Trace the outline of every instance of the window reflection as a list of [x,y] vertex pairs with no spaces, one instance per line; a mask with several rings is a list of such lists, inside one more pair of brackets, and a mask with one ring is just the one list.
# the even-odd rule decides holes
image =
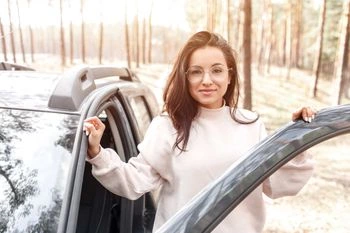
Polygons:
[[13,110],[0,110],[0,199],[0,232],[56,232],[64,192],[68,176],[68,172],[71,160],[71,153],[79,117],[61,114]]
[[146,103],[143,97],[141,96],[138,96],[130,98],[130,103],[133,109],[138,126],[142,137],[143,138],[148,127],[151,121],[151,118],[147,108]]

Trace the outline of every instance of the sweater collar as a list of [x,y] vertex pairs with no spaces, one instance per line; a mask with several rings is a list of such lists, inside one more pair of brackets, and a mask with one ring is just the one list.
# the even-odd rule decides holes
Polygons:
[[222,106],[219,108],[212,109],[203,107],[201,105],[199,108],[199,112],[198,116],[204,117],[215,116],[225,113],[229,107],[227,106],[226,105],[225,101],[224,101]]

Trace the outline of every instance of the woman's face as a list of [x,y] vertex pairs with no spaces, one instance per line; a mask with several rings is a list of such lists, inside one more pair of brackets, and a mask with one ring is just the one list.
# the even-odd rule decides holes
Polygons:
[[192,55],[189,62],[189,68],[186,73],[186,78],[188,79],[190,95],[198,102],[200,106],[207,108],[213,109],[222,107],[223,101],[223,97],[226,92],[229,82],[230,84],[229,70],[223,52],[219,49],[215,47],[210,47],[208,46],[195,50]]

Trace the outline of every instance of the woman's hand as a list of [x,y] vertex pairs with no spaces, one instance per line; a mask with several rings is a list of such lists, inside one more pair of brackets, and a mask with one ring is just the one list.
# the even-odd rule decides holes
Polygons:
[[91,117],[84,120],[83,129],[88,137],[88,156],[91,158],[95,157],[100,151],[100,143],[103,133],[105,129],[105,125],[102,122],[98,117],[94,116],[95,117]]
[[295,121],[298,119],[302,118],[305,121],[310,123],[315,117],[316,113],[316,110],[310,107],[303,107],[293,113],[292,116],[292,120]]

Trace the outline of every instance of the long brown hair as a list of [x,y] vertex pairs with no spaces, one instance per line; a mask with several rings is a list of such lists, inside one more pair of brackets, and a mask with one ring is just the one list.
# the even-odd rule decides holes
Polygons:
[[189,63],[192,53],[198,49],[206,46],[218,48],[223,52],[227,65],[231,69],[229,73],[230,77],[230,82],[226,92],[223,97],[227,106],[229,106],[232,110],[232,116],[234,120],[243,123],[250,123],[256,121],[256,119],[249,122],[243,122],[235,117],[239,96],[239,85],[237,65],[233,50],[224,38],[217,34],[206,31],[196,32],[192,37],[191,36],[180,52],[176,59],[172,70],[167,81],[167,82],[163,96],[164,103],[163,112],[167,112],[177,132],[177,137],[173,149],[177,148],[181,151],[185,151],[189,138],[191,123],[198,113],[198,104],[191,96],[188,90],[188,82],[186,78],[186,72],[189,66]]

